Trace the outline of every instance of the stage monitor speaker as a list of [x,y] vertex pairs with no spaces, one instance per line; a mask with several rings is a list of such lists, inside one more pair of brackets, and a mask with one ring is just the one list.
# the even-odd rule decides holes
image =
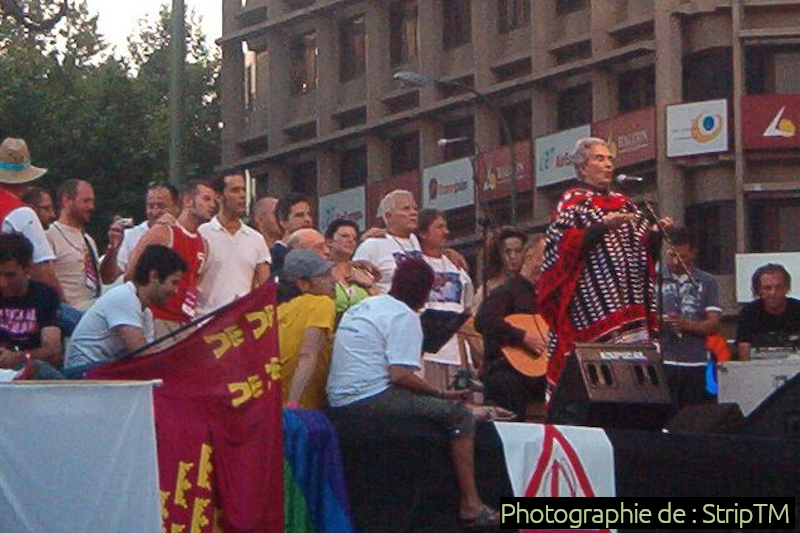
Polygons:
[[560,381],[553,394],[548,410],[547,423],[625,429],[661,429],[674,412],[665,372],[653,345],[579,344],[573,353],[569,355]]
[[764,400],[745,420],[742,429],[739,433],[744,435],[783,438],[795,440],[800,440],[800,373],[789,380]]
[[725,403],[721,404],[711,403],[707,404],[689,405],[682,408],[675,417],[671,419],[665,428],[669,433],[686,434],[723,434],[734,433],[740,430],[744,421],[742,411],[738,404],[732,403]]

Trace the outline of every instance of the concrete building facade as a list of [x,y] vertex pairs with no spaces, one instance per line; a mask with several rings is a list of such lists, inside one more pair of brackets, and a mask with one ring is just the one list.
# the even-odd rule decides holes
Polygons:
[[[625,191],[637,200],[649,199],[658,210],[697,230],[702,244],[701,267],[719,276],[726,312],[736,312],[734,259],[737,252],[800,252],[800,233],[794,229],[800,214],[800,103],[795,95],[800,92],[800,0],[223,0],[222,72],[223,142],[222,167],[247,169],[259,195],[299,191],[320,199],[342,190],[364,187],[366,219],[371,223],[376,196],[397,184],[436,188],[423,178],[426,169],[476,154],[497,155],[509,141],[500,120],[505,120],[517,150],[517,169],[530,179],[530,187],[518,187],[517,204],[521,226],[541,229],[569,181],[558,178],[560,132],[592,132],[614,141],[624,173],[644,177],[644,182],[625,184]],[[470,254],[479,248],[475,206],[461,202],[448,213],[458,244]],[[510,221],[510,200],[507,194],[481,196],[495,226]],[[397,71],[417,72],[446,83],[421,87],[402,85],[392,78]],[[695,149],[679,149],[679,120],[691,119]],[[711,136],[728,135],[723,148],[702,148]],[[702,105],[694,119],[678,104],[721,101]],[[484,184],[477,170],[478,190]],[[482,99],[459,84],[482,94]]]

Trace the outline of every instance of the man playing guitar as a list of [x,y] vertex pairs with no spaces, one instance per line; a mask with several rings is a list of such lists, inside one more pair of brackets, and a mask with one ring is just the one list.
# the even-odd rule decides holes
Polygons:
[[[529,238],[524,250],[524,261],[521,271],[492,292],[481,307],[475,321],[477,330],[484,335],[485,343],[485,361],[482,373],[482,379],[485,385],[485,401],[515,412],[523,419],[533,403],[540,408],[544,401],[547,339],[548,330],[542,321],[536,322],[534,318],[537,310],[536,284],[541,274],[544,248],[544,235],[538,234]],[[513,326],[507,318],[524,314],[532,326],[525,329]],[[520,360],[525,366],[518,365],[514,355]],[[504,352],[514,352],[509,358]],[[526,368],[531,365],[535,368],[530,371]]]

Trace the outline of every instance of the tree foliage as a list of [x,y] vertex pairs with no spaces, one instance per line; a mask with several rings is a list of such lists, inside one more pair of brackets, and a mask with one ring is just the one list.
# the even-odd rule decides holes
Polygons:
[[[0,99],[0,137],[13,136],[25,138],[31,150],[34,164],[50,168],[40,183],[53,191],[66,179],[77,177],[90,181],[95,189],[97,211],[90,230],[97,237],[104,238],[105,228],[114,213],[142,218],[144,192],[149,181],[166,179],[168,172],[169,122],[169,7],[162,6],[156,19],[143,19],[134,35],[129,37],[129,57],[118,58],[111,55],[97,27],[97,16],[90,14],[84,0],[75,0],[65,18],[48,34],[32,32],[8,19],[0,20]],[[208,48],[197,17],[190,13],[187,22],[187,59],[184,97],[185,165],[187,177],[201,177],[210,173],[218,162],[220,113],[218,95],[219,56]],[[31,16],[40,19],[48,17],[47,0],[32,0],[28,3]]]

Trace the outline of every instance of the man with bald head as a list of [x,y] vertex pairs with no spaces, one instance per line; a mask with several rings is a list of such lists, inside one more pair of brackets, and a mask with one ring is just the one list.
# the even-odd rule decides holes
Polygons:
[[316,253],[325,260],[329,259],[330,253],[330,249],[324,236],[317,230],[309,228],[296,230],[291,236],[287,244],[290,250],[301,249],[309,250]]
[[258,200],[254,205],[251,212],[251,219],[254,226],[263,236],[269,248],[272,248],[283,236],[283,231],[277,221],[276,212],[277,198],[271,197],[265,197]]
[[422,257],[420,244],[414,232],[417,228],[417,218],[418,210],[417,203],[412,193],[406,190],[398,189],[389,193],[380,201],[379,214],[384,220],[386,227],[386,237],[366,239],[358,248],[352,259],[356,261],[367,261],[377,266],[381,274],[381,278],[377,285],[383,294],[389,291],[394,273],[397,267],[397,259],[403,256]]

